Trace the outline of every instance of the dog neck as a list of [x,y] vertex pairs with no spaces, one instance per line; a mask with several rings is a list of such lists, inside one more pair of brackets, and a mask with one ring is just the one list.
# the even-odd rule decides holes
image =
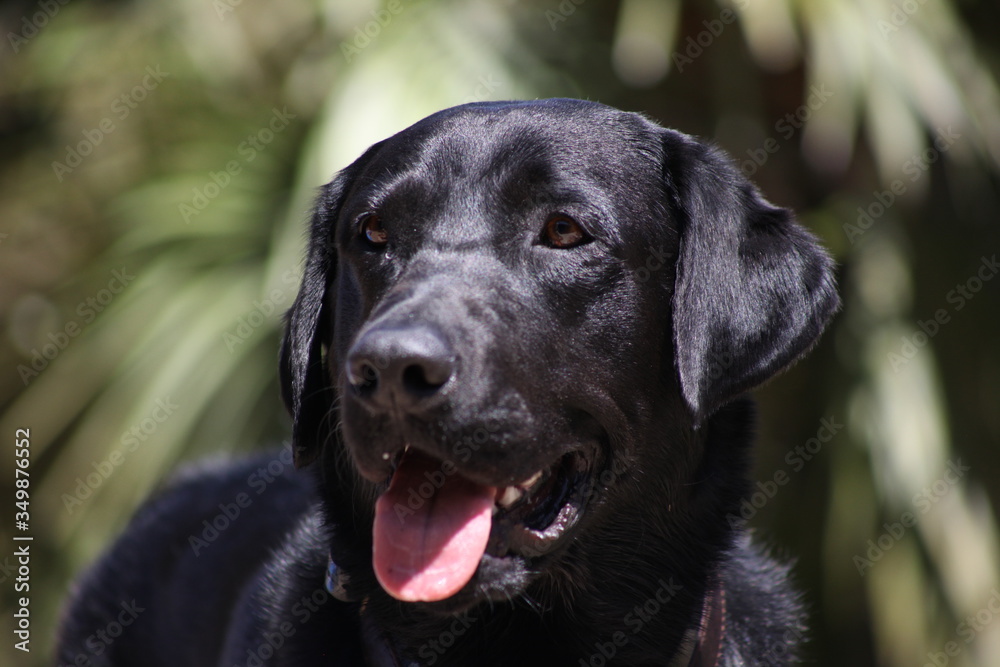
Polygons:
[[[680,650],[670,662],[670,667],[718,667],[726,623],[726,593],[720,582],[716,582],[706,593],[703,602],[700,622],[697,629],[692,630],[685,639]],[[366,613],[367,599],[361,601],[359,612],[362,644],[366,662],[370,667],[419,667],[419,664],[404,657],[401,643],[391,633],[380,627],[370,614]],[[348,601],[347,583],[342,572],[330,556],[325,584],[327,590],[333,597]]]

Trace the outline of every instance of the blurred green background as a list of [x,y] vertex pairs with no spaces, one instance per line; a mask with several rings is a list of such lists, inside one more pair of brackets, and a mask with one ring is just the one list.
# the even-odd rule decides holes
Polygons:
[[[811,665],[1000,666],[1000,557],[996,518],[1000,497],[1000,351],[1000,266],[1000,93],[1000,5],[986,1],[749,0],[682,2],[664,0],[418,1],[131,1],[43,0],[5,3],[0,10],[0,418],[0,499],[1,664],[46,665],[60,603],[74,576],[118,533],[137,504],[181,461],[280,443],[289,435],[275,374],[280,315],[294,297],[312,192],[370,144],[441,108],[473,100],[573,96],[646,113],[663,124],[714,140],[730,153],[773,202],[793,208],[838,258],[844,308],[810,358],[762,390],[756,493],[743,510],[777,555],[799,559],[795,574],[812,613]],[[14,432],[31,428],[32,653],[13,650]]]

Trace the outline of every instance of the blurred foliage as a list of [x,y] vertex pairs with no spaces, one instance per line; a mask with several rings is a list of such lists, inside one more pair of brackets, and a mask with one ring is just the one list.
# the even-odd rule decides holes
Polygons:
[[[840,261],[844,310],[811,358],[758,393],[762,411],[757,478],[776,500],[758,496],[751,523],[779,554],[798,557],[797,577],[813,612],[811,662],[822,665],[921,665],[936,659],[962,667],[1000,665],[1000,621],[987,605],[1000,586],[996,509],[1000,503],[1000,354],[995,343],[1000,310],[1000,283],[990,262],[1000,247],[1000,97],[997,90],[999,8],[991,2],[816,0],[558,2],[390,0],[386,3],[341,1],[11,2],[0,8],[0,327],[0,434],[31,428],[33,653],[27,657],[3,642],[2,664],[44,664],[61,600],[74,575],[111,540],[143,497],[181,460],[280,443],[289,433],[274,375],[280,321],[295,292],[311,193],[370,144],[438,109],[471,100],[576,96],[644,112],[662,123],[718,141],[777,204],[792,207]],[[12,455],[1,462],[0,498],[13,498]],[[5,610],[13,605],[12,574],[0,572]],[[4,637],[12,637],[12,616],[4,611]],[[13,530],[6,506],[1,534]]]

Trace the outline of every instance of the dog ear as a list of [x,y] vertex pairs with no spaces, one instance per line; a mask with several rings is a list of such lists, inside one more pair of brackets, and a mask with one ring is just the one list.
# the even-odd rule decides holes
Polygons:
[[355,164],[339,173],[332,182],[323,187],[316,201],[311,219],[307,254],[300,288],[297,297],[285,317],[285,330],[281,346],[279,366],[281,393],[293,422],[293,454],[296,467],[305,466],[317,458],[323,443],[331,429],[335,402],[335,390],[328,370],[326,356],[331,337],[331,317],[328,291],[337,271],[337,259],[333,235],[336,222]]
[[675,131],[664,131],[664,182],[679,231],[679,250],[673,302],[673,344],[682,393],[698,425],[725,402],[753,388],[791,365],[813,345],[839,305],[831,260],[812,235],[797,224],[789,211],[770,205],[722,152]]

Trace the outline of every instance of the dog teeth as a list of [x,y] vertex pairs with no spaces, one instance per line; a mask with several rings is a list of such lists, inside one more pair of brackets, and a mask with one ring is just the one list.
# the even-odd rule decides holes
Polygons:
[[522,489],[528,489],[535,485],[543,476],[543,471],[540,470],[527,479],[517,485],[519,487]]
[[504,489],[502,494],[498,497],[496,502],[499,506],[507,508],[514,504],[523,497],[525,491],[515,486],[509,486]]
[[504,487],[502,492],[498,493],[496,501],[496,506],[508,508],[518,502],[536,488],[542,480],[545,475],[544,471],[539,471],[534,474],[520,483],[510,486]]

